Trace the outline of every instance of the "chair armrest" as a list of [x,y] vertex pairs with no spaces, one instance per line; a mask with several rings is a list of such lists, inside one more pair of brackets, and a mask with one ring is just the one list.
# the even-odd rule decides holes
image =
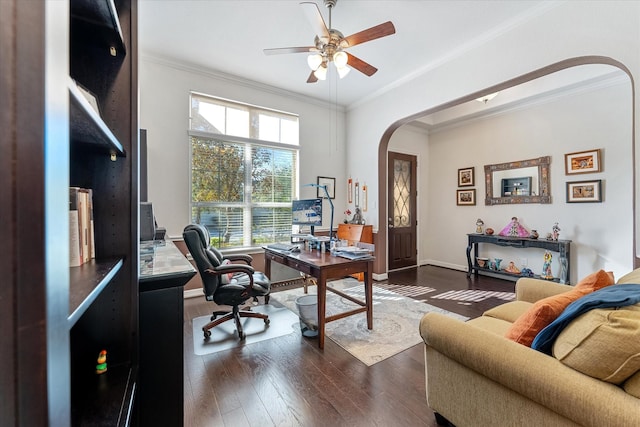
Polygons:
[[255,269],[252,266],[243,264],[226,264],[216,267],[213,271],[218,274],[239,273],[244,273],[251,276],[255,273]]
[[593,425],[594,419],[609,419],[612,425],[636,425],[639,418],[638,399],[628,394],[620,387],[582,374],[564,365],[554,358],[509,340],[497,334],[433,311],[425,315],[420,322],[420,333],[426,345],[427,363],[427,377],[430,369],[438,372],[443,366],[429,366],[429,353],[435,351],[492,381],[553,411],[582,425]]
[[252,256],[251,256],[247,254],[232,254],[230,255],[226,255],[225,254],[224,259],[228,259],[228,260],[233,262],[236,261],[240,261],[244,262],[249,265],[251,265],[253,260]]
[[545,280],[524,277],[517,280],[516,285],[515,284],[516,298],[519,301],[524,301],[533,303],[541,299],[551,296],[566,292],[573,289],[573,286],[561,284]]

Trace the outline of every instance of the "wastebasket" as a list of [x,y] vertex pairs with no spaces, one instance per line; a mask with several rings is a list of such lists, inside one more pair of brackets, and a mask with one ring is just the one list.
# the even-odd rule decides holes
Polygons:
[[318,323],[317,308],[317,295],[304,295],[296,299],[296,306],[299,314],[301,331],[304,337],[316,337],[318,333],[317,327]]

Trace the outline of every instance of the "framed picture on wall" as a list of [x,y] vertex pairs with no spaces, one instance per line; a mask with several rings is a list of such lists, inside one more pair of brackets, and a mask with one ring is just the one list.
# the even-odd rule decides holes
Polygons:
[[579,203],[602,202],[602,185],[601,180],[593,180],[591,181],[569,182],[566,183],[566,199],[567,203]]
[[458,187],[474,186],[474,167],[470,167],[466,168],[458,169]]
[[565,154],[565,174],[568,175],[586,173],[601,172],[600,149],[595,149],[593,150]]
[[457,205],[460,206],[469,205],[471,206],[476,204],[476,189],[465,189],[463,190],[457,190]]
[[[327,192],[331,199],[335,199],[335,178],[326,177],[318,176],[317,179],[317,184],[321,186],[326,186]],[[323,188],[317,188],[317,198],[327,198]]]

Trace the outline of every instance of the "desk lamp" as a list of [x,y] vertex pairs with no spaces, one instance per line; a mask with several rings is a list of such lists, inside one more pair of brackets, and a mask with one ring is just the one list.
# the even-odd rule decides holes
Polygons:
[[334,207],[333,203],[330,197],[328,192],[327,185],[314,184],[312,183],[310,184],[306,184],[302,186],[305,187],[312,187],[319,188],[323,189],[327,199],[328,199],[331,209],[330,232],[329,236],[330,238],[329,242],[330,242],[329,246],[331,247],[331,243],[333,240],[333,229]]

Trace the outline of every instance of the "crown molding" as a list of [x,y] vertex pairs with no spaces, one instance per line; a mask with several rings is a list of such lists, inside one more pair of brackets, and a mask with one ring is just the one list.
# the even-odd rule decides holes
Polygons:
[[141,53],[140,58],[141,61],[153,63],[181,71],[200,75],[209,78],[267,93],[292,99],[299,102],[316,105],[325,108],[345,112],[345,107],[341,105],[289,91],[273,86],[261,83],[234,75],[211,69],[187,62],[178,61],[174,59],[157,55],[146,53]]

